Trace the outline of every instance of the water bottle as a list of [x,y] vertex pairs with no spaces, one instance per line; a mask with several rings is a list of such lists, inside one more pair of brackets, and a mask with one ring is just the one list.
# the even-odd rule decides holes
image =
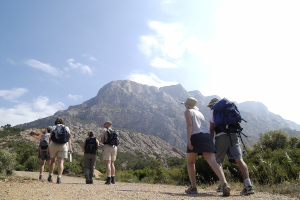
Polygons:
[[72,155],[69,151],[68,153],[69,157],[69,162],[72,162]]

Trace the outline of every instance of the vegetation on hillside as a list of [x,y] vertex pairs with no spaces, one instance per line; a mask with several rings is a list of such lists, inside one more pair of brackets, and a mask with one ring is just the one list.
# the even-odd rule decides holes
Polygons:
[[[253,144],[253,149],[243,149],[243,157],[249,169],[250,177],[253,183],[260,185],[266,185],[270,186],[289,183],[297,186],[299,192],[300,180],[300,137],[294,136],[289,136],[284,132],[280,130],[274,130],[259,134],[259,140]],[[164,160],[158,155],[154,158],[137,151],[134,156],[134,154],[118,152],[117,160],[115,161],[116,173],[116,181],[135,182],[158,183],[184,185],[189,183],[188,173],[186,167],[186,159],[174,157],[169,157]],[[8,141],[2,145],[2,149],[8,150],[0,150],[0,171],[3,172],[8,169],[24,170],[35,171],[39,170],[40,161],[37,157],[37,147],[25,141]],[[207,184],[212,185],[219,180],[202,156],[198,156],[196,161],[197,181],[198,184]],[[73,153],[73,162],[66,161],[65,166],[64,173],[79,175],[83,175],[83,155]],[[223,165],[225,175],[228,181],[244,183],[238,165],[227,160]],[[96,169],[105,174],[105,164],[102,158],[102,152],[99,151],[96,165]],[[13,134],[11,127],[4,127],[5,132],[9,129],[11,134]]]

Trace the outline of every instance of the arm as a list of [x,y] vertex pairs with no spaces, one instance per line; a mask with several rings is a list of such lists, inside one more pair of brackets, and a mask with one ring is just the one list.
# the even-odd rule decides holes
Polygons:
[[73,152],[72,149],[71,140],[72,136],[71,138],[70,130],[68,131],[70,135],[70,138],[68,142],[69,150],[69,151],[72,155]]
[[38,158],[40,158],[40,145],[39,143],[38,152]]
[[187,127],[187,136],[188,148],[192,150],[193,150],[193,145],[192,147],[191,142],[190,138],[191,140],[192,130],[192,122],[189,110],[186,110],[184,114],[185,114],[185,116]]
[[52,134],[52,129],[50,132],[49,143],[48,144],[47,153],[45,154],[50,155],[49,152],[50,145]]
[[209,132],[210,130],[210,134],[213,140],[214,137],[214,123],[210,122],[210,128]]
[[86,140],[85,140],[83,144],[83,145],[82,149],[85,150]]
[[99,148],[99,142],[100,141],[96,140],[97,146],[97,151]]

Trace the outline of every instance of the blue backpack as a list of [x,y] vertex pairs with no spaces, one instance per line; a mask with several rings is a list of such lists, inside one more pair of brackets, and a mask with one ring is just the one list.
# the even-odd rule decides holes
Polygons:
[[214,113],[213,113],[215,128],[216,134],[223,132],[227,133],[230,137],[230,133],[238,133],[238,134],[240,138],[240,134],[242,134],[246,137],[248,137],[241,132],[243,129],[240,125],[240,124],[242,120],[246,122],[241,116],[236,106],[233,102],[231,102],[225,98],[223,98],[217,103],[213,105],[213,107]]

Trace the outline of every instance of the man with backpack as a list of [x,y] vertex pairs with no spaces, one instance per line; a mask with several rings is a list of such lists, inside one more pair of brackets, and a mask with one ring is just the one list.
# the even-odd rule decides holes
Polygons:
[[[43,133],[43,134],[40,138],[39,143],[38,154],[38,158],[42,159],[41,160],[40,172],[39,179],[39,180],[43,180],[42,179],[45,163],[45,161],[48,161],[48,166],[50,167],[51,160],[49,155],[47,155],[47,151],[49,142],[50,134],[52,127],[53,126],[49,126]],[[47,130],[47,134],[46,132]]]
[[83,145],[84,155],[84,167],[83,167],[86,180],[86,184],[93,184],[93,179],[96,161],[97,155],[97,151],[99,148],[99,142],[96,138],[94,133],[90,131],[88,133],[88,139],[87,137]]
[[[213,139],[215,138],[215,146],[217,151],[216,156],[216,161],[221,165],[225,160],[226,153],[230,162],[235,162],[237,163],[245,181],[245,186],[240,194],[245,195],[254,194],[254,192],[251,181],[249,177],[249,173],[248,168],[242,157],[242,153],[238,136],[242,129],[239,124],[242,119],[237,108],[234,103],[230,102],[225,98],[220,101],[216,98],[213,98],[207,106],[212,110],[209,113],[208,117],[210,124],[210,134]],[[221,185],[215,190],[218,192],[222,192],[222,187]],[[236,120],[239,123],[235,123]]]
[[115,170],[114,161],[116,160],[117,152],[117,145],[119,144],[118,137],[117,133],[111,128],[112,124],[110,121],[106,121],[104,124],[104,129],[102,130],[101,137],[101,142],[104,144],[103,149],[103,160],[104,160],[106,164],[107,182],[106,180],[105,184],[115,184]]
[[71,143],[71,137],[69,128],[66,126],[64,120],[60,117],[58,117],[55,122],[55,126],[53,126],[50,135],[49,144],[47,152],[48,156],[50,154],[51,159],[51,163],[49,169],[49,174],[48,181],[51,182],[54,180],[52,178],[56,160],[56,157],[58,160],[58,169],[57,184],[61,184],[61,178],[64,167],[64,159],[68,158],[68,151],[69,151],[71,155],[73,153]]

